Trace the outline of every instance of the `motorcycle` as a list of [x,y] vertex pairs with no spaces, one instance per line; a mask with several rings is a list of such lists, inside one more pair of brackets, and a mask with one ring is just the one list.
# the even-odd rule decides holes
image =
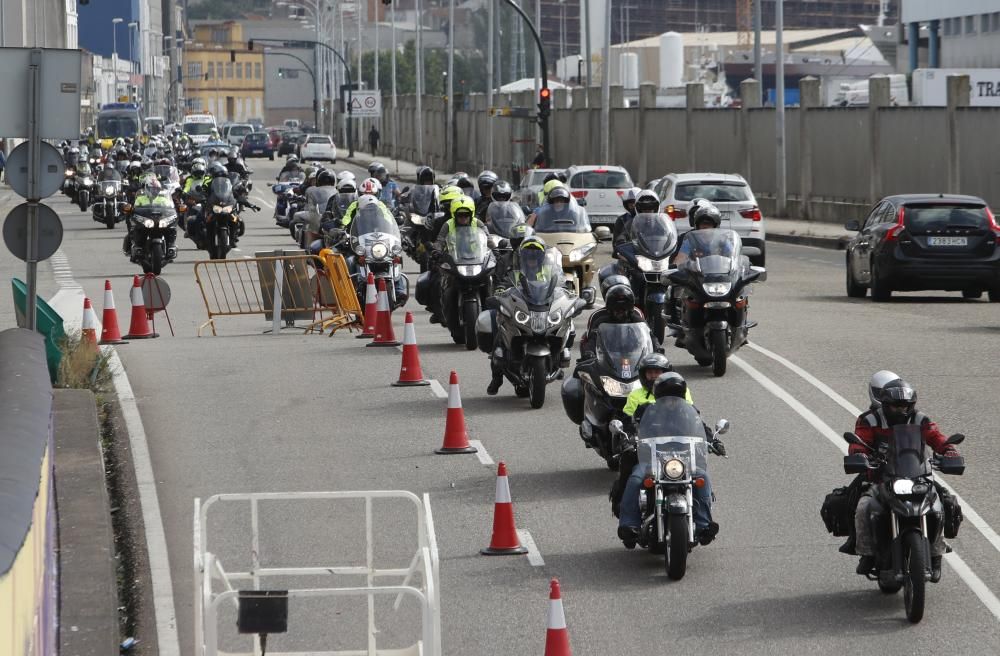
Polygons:
[[748,298],[751,292],[750,283],[766,281],[766,270],[762,267],[751,266],[742,249],[740,237],[734,231],[721,229],[691,231],[686,233],[674,263],[679,267],[662,275],[661,282],[675,286],[674,301],[680,305],[677,311],[681,323],[668,323],[668,327],[683,335],[683,345],[701,366],[712,365],[714,376],[723,376],[726,371],[728,357],[746,342],[748,331],[757,324],[747,319]]
[[579,433],[586,447],[593,449],[604,459],[611,470],[618,470],[621,445],[613,441],[609,426],[611,421],[621,416],[629,393],[641,387],[638,364],[643,357],[655,351],[647,323],[631,323],[625,324],[603,323],[597,328],[596,343],[597,358],[579,361],[572,376],[564,381],[561,392],[565,411],[570,420],[579,425]]
[[[631,282],[636,298],[636,304],[642,308],[654,339],[660,344],[664,342],[666,330],[666,311],[669,297],[667,286],[661,282],[661,274],[670,268],[669,259],[677,247],[678,238],[674,221],[664,214],[642,213],[634,217],[631,224],[630,241],[619,245],[618,258]],[[601,270],[602,277],[606,268],[616,266],[611,264]]]
[[596,290],[592,284],[595,271],[595,262],[594,255],[600,240],[610,239],[611,233],[607,227],[601,226],[592,231],[587,213],[581,205],[571,203],[558,212],[552,204],[545,204],[536,212],[534,231],[561,251],[563,256],[563,266],[568,282],[572,284],[578,296],[585,299],[590,308],[596,299]]
[[204,208],[205,217],[204,230],[204,243],[211,259],[226,259],[227,254],[238,242],[238,238],[243,234],[245,227],[237,212],[238,208],[233,192],[232,181],[227,177],[217,177],[212,180],[209,187],[208,196]]
[[401,230],[404,252],[419,265],[421,274],[428,270],[427,254],[437,225],[444,218],[444,214],[438,211],[438,188],[434,185],[419,185],[412,188],[405,189],[401,198],[401,212],[404,218]]
[[133,263],[141,265],[143,272],[160,275],[164,266],[176,258],[176,248],[167,245],[175,242],[177,219],[177,213],[172,205],[145,205],[131,208],[131,221],[132,245],[130,259]]
[[[882,593],[893,594],[904,588],[904,602],[907,619],[912,623],[920,622],[924,614],[926,583],[931,577],[931,543],[944,532],[946,537],[953,538],[957,533],[957,524],[952,534],[946,528],[949,522],[934,481],[933,470],[937,468],[942,474],[962,475],[966,464],[963,457],[944,458],[933,453],[923,440],[920,425],[910,424],[894,426],[891,440],[881,443],[879,449],[870,458],[860,453],[844,456],[844,471],[848,474],[867,473],[870,469],[879,472],[878,483],[873,484],[876,499],[881,505],[882,511],[870,517],[872,534],[876,544],[876,568],[865,576],[871,580],[876,580]],[[844,433],[844,439],[850,443],[868,447],[856,434]],[[948,438],[947,444],[956,445],[964,441],[964,435],[956,434]]]
[[122,184],[120,180],[108,179],[97,182],[98,198],[92,206],[92,217],[94,221],[104,224],[107,229],[113,229],[118,222],[124,220],[123,203],[120,199]]
[[477,226],[456,226],[453,233],[448,235],[446,249],[442,254],[438,266],[440,273],[440,290],[432,290],[432,271],[420,274],[417,285],[417,301],[424,306],[432,306],[432,293],[440,292],[439,306],[443,320],[456,344],[465,344],[467,351],[478,347],[476,324],[485,299],[492,295],[492,275],[496,265],[496,258],[489,248],[487,233]]
[[[694,515],[694,488],[704,487],[707,470],[707,456],[710,450],[701,417],[695,408],[682,399],[667,397],[658,400],[646,409],[634,439],[625,432],[620,421],[613,421],[611,430],[616,437],[636,449],[639,464],[645,468],[645,482],[639,497],[642,521],[638,544],[654,553],[663,553],[666,573],[671,580],[680,580],[685,575],[688,555],[696,545]],[[729,422],[723,418],[716,425],[711,441],[728,431]]]
[[518,397],[528,396],[531,408],[542,408],[547,384],[564,376],[562,368],[569,365],[574,330],[573,319],[586,307],[586,302],[567,292],[563,286],[563,272],[560,264],[561,255],[557,249],[549,248],[544,254],[544,263],[541,267],[522,256],[520,269],[515,277],[516,285],[486,300],[485,306],[491,310],[480,313],[477,323],[478,348],[502,363],[503,375],[513,386]]
[[289,202],[297,196],[299,187],[305,180],[305,174],[301,171],[286,171],[278,175],[278,183],[270,185],[272,190],[276,197],[274,215],[275,222],[278,226],[287,228],[291,217],[288,212]]
[[384,216],[379,206],[368,206],[357,211],[353,218],[350,229],[350,247],[354,254],[349,263],[360,305],[364,307],[368,273],[372,273],[375,279],[384,279],[390,308],[393,310],[405,304],[409,293],[409,282],[402,270],[402,247],[399,229],[395,221]]
[[77,203],[76,192],[77,185],[76,180],[76,167],[68,164],[64,171],[64,180],[61,191],[65,195],[74,203]]
[[89,169],[79,173],[76,177],[76,188],[75,201],[79,207],[81,212],[87,212],[90,206],[91,193],[94,187],[94,179]]

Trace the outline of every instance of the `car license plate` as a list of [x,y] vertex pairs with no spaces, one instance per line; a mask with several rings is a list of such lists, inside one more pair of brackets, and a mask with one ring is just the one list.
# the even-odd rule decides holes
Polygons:
[[928,237],[928,246],[968,246],[968,238],[964,236],[960,237]]

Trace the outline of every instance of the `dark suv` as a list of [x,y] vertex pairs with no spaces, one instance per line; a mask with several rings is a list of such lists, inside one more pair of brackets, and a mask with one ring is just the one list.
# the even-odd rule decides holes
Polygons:
[[983,200],[973,196],[908,194],[887,197],[877,204],[861,226],[856,220],[848,222],[845,228],[859,233],[848,243],[846,258],[846,285],[848,296],[862,299],[870,287],[873,301],[888,301],[893,291],[939,290],[961,291],[965,298],[979,298],[985,290],[992,302],[1000,301],[1000,226]]

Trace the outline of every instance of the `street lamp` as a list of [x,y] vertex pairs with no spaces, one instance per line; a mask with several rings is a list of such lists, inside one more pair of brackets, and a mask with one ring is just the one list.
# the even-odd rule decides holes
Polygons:
[[[139,23],[136,21],[132,21],[127,24],[129,29],[129,50],[130,70],[133,76],[136,72],[136,63],[134,58],[133,43],[133,39],[138,40]],[[131,90],[132,82],[131,75],[129,85]],[[133,29],[135,30],[137,36],[133,37]]]
[[118,64],[117,41],[117,28],[118,24],[122,23],[124,19],[120,17],[112,18],[113,50],[112,62],[114,78],[114,92],[115,99],[116,101],[119,95]]

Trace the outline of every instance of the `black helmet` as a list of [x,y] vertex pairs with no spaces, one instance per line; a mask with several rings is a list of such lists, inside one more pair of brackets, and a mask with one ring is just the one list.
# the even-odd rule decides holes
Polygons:
[[687,385],[685,379],[679,374],[675,372],[667,372],[659,376],[655,381],[653,385],[653,393],[655,398],[659,399],[663,397],[676,397],[681,399],[685,399],[687,394]]
[[228,172],[224,165],[218,162],[213,162],[208,165],[207,172],[209,176],[213,178],[224,177],[228,177]]
[[374,178],[376,177],[376,173],[379,168],[386,168],[382,164],[376,161],[372,161],[369,165],[367,169],[370,177]]
[[509,182],[503,181],[498,181],[494,186],[492,193],[492,199],[499,202],[504,201],[509,201],[512,196],[512,188]]
[[153,161],[150,157],[146,157],[141,160],[141,166],[142,170],[146,171],[150,171],[153,166]]
[[698,225],[705,222],[711,222],[713,228],[718,228],[721,224],[721,213],[715,205],[708,202],[705,202],[697,207],[693,214],[690,215],[690,219],[691,227],[697,229]]
[[633,291],[629,285],[618,284],[610,287],[605,296],[605,306],[613,317],[624,318],[633,308],[635,304],[635,299]]
[[479,175],[477,181],[479,187],[488,186],[493,186],[498,182],[499,178],[497,174],[490,170],[484,170]]
[[[627,211],[634,213],[634,207],[637,199],[642,190],[636,187],[633,187],[622,193],[621,197],[623,208]],[[632,208],[630,211],[629,204],[632,203]]]
[[[379,181],[384,184],[388,177],[388,171],[386,167],[380,163],[374,163],[369,169],[371,176]],[[371,170],[374,168],[374,171]]]
[[457,175],[454,185],[460,188],[465,189],[473,189],[474,187],[472,182],[466,174]]
[[885,384],[881,396],[882,411],[889,425],[904,424],[909,422],[914,415],[917,398],[917,392],[910,384],[900,378]]
[[416,175],[417,179],[417,184],[422,185],[434,185],[436,176],[433,169],[424,165],[423,167],[418,168]]
[[881,403],[882,394],[886,385],[891,382],[899,380],[899,376],[893,372],[886,370],[882,370],[877,372],[871,377],[869,385],[869,393],[870,403],[872,407],[879,407]]
[[565,200],[568,204],[570,197],[570,192],[563,186],[557,186],[550,191],[547,198],[547,202],[551,204],[556,200]]
[[232,161],[238,160],[239,156],[239,149],[234,146],[229,150],[227,155],[229,160]]
[[653,369],[661,370],[661,374],[673,371],[670,361],[665,355],[658,353],[653,353],[643,357],[639,362],[638,369],[641,384],[645,387],[648,392],[652,392],[653,381],[647,380],[646,371]]
[[691,205],[688,207],[687,214],[690,221],[692,219],[695,212],[700,205],[710,202],[708,200],[702,197],[696,197],[691,201]]
[[332,171],[325,169],[321,169],[317,175],[316,180],[316,186],[323,186],[334,185],[336,182],[336,178]]
[[655,192],[651,190],[643,190],[637,195],[635,207],[637,213],[658,213],[660,201]]
[[630,282],[627,276],[619,274],[609,276],[600,282],[601,287],[602,297],[607,298],[608,290],[614,286],[621,285],[630,286]]
[[543,184],[553,180],[560,180],[560,178],[555,171],[551,171],[545,175],[543,180]]

